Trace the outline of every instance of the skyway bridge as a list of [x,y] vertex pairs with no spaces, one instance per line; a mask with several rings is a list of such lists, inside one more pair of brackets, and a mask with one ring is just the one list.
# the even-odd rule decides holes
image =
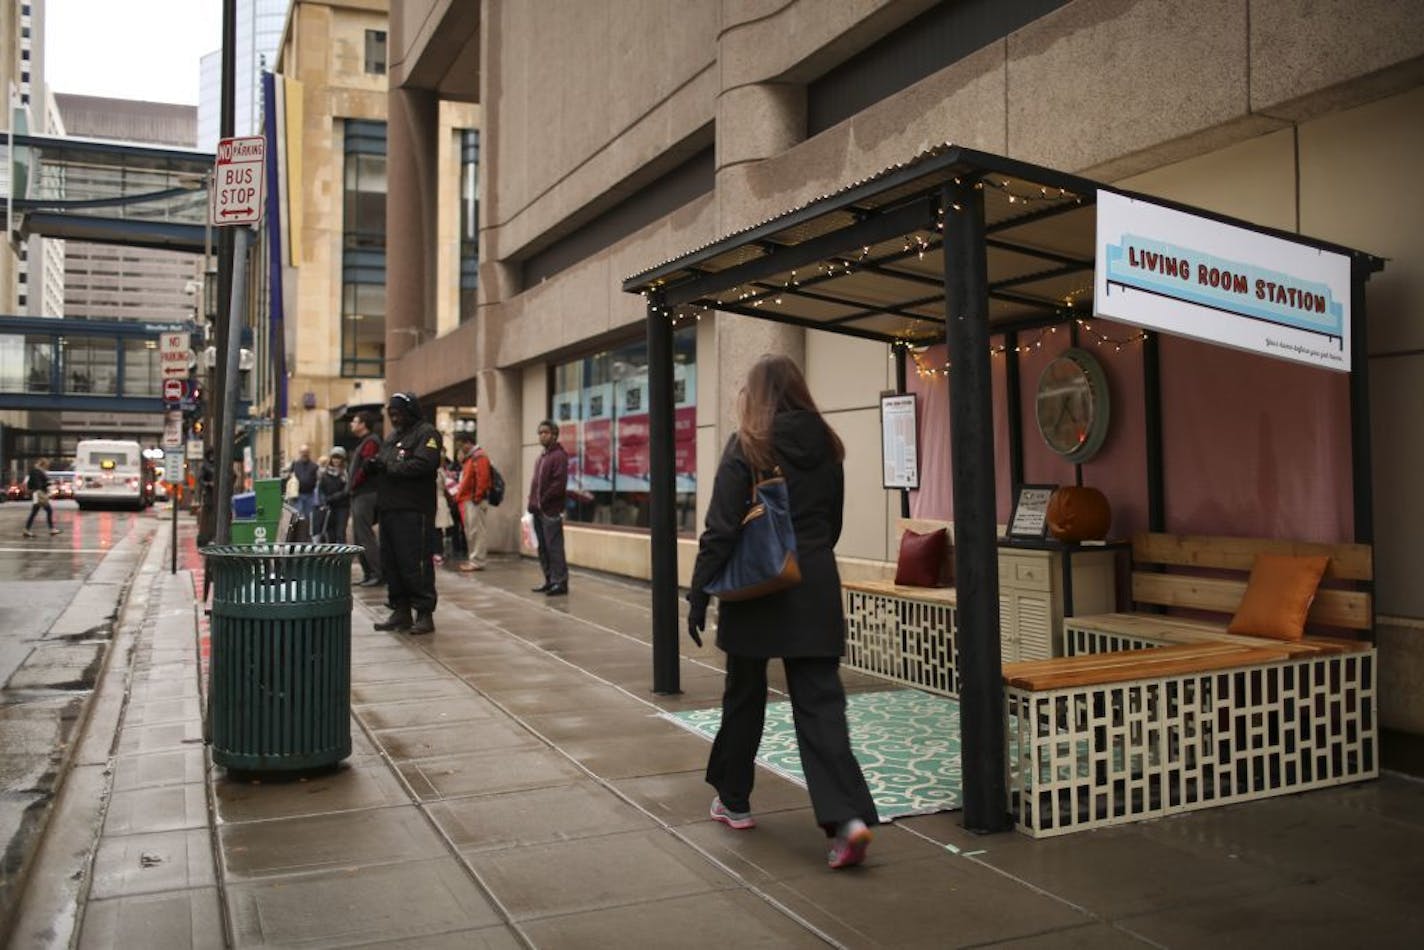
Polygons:
[[14,169],[9,204],[12,229],[20,234],[204,254],[211,233],[207,225],[208,179],[214,164],[214,153],[191,149],[77,138],[16,133],[9,137]]

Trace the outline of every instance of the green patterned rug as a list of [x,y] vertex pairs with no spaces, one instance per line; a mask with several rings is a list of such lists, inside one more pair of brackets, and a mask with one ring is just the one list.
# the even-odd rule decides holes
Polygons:
[[[847,712],[852,744],[882,820],[909,815],[959,809],[961,785],[958,706],[955,700],[914,690],[848,694]],[[760,764],[804,786],[805,782],[798,754],[789,701],[768,703],[765,728],[757,759]],[[710,739],[716,734],[721,718],[720,708],[661,714],[675,722]]]

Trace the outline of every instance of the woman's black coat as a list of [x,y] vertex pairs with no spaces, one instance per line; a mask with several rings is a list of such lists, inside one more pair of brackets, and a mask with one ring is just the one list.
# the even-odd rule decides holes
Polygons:
[[[786,478],[802,580],[798,586],[759,599],[719,603],[717,646],[731,655],[760,657],[832,657],[844,653],[845,628],[838,571],[833,550],[841,532],[844,485],[842,465],[835,457],[829,431],[823,419],[815,412],[795,411],[776,415],[773,432],[774,455]],[[715,479],[693,575],[691,600],[705,599],[704,588],[717,575],[735,547],[739,525],[751,501],[752,474],[735,434],[726,446]]]

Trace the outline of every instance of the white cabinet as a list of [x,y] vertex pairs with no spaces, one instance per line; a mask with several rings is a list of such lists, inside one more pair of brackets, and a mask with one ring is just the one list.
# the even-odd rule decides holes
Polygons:
[[1113,612],[1116,608],[1116,551],[1110,548],[1036,548],[1001,545],[998,552],[1001,641],[1002,662],[1048,658],[1063,655],[1063,622],[1066,601],[1071,598],[1072,613],[1082,615]]

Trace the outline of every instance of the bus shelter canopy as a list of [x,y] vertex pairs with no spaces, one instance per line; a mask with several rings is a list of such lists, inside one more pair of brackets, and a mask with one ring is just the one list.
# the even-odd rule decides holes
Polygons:
[[[990,333],[1027,329],[1092,316],[1097,193],[1105,186],[1081,177],[946,143],[840,190],[626,279],[622,289],[659,297],[666,307],[688,306],[735,313],[891,343],[925,344],[944,340],[945,313],[943,215],[945,186],[969,184],[983,192]],[[1149,197],[1149,201],[1316,248],[1347,254],[1373,272],[1383,265],[1377,258],[1349,249]]]

